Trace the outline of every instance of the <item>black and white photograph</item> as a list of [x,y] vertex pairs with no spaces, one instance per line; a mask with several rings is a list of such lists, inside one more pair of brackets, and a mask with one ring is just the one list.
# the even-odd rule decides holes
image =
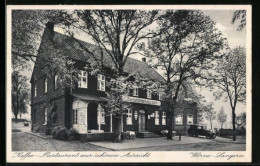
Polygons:
[[7,10],[7,53],[6,57],[7,69],[7,105],[6,109],[7,133],[7,161],[12,162],[165,162],[251,162],[251,95],[251,5],[245,5],[149,5],[132,5],[126,6],[112,5],[36,6],[22,6],[8,5]]

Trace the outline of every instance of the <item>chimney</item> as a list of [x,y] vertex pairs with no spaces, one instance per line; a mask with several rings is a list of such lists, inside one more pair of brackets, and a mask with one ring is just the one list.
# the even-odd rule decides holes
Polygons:
[[141,59],[143,60],[141,61],[146,62],[146,58],[145,57]]
[[47,22],[46,26],[46,30],[49,30],[51,37],[55,36],[54,35],[54,23],[52,22]]

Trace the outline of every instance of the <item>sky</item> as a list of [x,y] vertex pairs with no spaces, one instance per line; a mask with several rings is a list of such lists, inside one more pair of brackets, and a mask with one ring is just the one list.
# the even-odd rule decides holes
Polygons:
[[[231,23],[232,18],[234,11],[235,10],[202,10],[203,13],[208,16],[214,21],[216,22],[216,26],[222,33],[224,38],[225,37],[226,38],[230,48],[233,48],[239,46],[246,46],[246,31],[245,27],[242,31],[237,31],[237,26],[238,28],[239,21],[238,21],[234,24]],[[231,127],[231,110],[230,105],[228,102],[224,102],[224,99],[220,100],[215,100],[215,99],[212,93],[208,90],[204,88],[205,89],[198,89],[200,94],[202,94],[208,102],[213,102],[215,106],[213,106],[215,111],[219,111],[222,106],[223,106],[225,111],[228,115],[228,119],[227,121],[228,123],[223,127]],[[237,116],[241,113],[246,111],[246,109],[245,104],[238,104],[237,107]],[[80,39],[83,40],[87,37],[81,34],[77,35],[76,33],[75,37]],[[220,127],[220,123],[219,123],[215,120],[213,123],[213,128],[216,127]],[[135,55],[131,57],[140,60],[143,58],[139,55]],[[57,28],[55,28],[55,32],[56,31],[63,33],[61,29]],[[205,121],[205,125],[209,126],[209,123]]]

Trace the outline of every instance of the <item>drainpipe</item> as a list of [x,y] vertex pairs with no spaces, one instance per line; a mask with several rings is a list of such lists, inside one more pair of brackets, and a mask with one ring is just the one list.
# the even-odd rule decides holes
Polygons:
[[100,122],[101,120],[101,116],[100,112],[101,114],[100,105],[99,103],[98,108],[98,131],[100,134],[101,126]]

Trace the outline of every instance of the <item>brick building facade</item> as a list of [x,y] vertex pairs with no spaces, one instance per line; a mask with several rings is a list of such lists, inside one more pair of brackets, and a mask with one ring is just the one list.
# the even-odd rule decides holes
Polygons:
[[[62,46],[64,49],[66,54],[75,62],[74,66],[80,71],[77,87],[72,90],[64,88],[57,83],[58,77],[54,73],[51,77],[47,77],[41,69],[44,64],[45,63],[38,60],[39,58],[37,58],[31,79],[31,90],[32,130],[36,132],[45,132],[46,126],[46,100],[52,101],[55,105],[56,116],[53,125],[64,126],[68,128],[74,128],[82,134],[94,132],[115,132],[115,120],[113,116],[108,114],[102,106],[101,104],[105,102],[104,98],[106,97],[105,88],[106,76],[100,75],[95,76],[90,74],[84,70],[86,63],[91,63],[87,57],[86,59],[87,53],[83,52],[71,38],[65,35],[55,32],[53,28],[54,24],[48,23],[44,32],[39,50],[38,57],[49,47],[47,43],[51,40]],[[164,111],[161,105],[162,103],[158,94],[151,93],[145,89],[139,88],[138,87],[130,90],[129,95],[123,97],[124,101],[132,104],[132,109],[127,109],[123,119],[123,131],[134,131],[138,133],[145,132],[151,132],[160,133],[161,130],[167,129],[168,121],[166,111]],[[177,106],[177,110],[182,113],[176,115],[175,120],[175,129],[184,132],[188,129],[188,125],[197,123],[197,111],[195,103],[187,102],[183,102]],[[163,77],[150,67],[144,62],[129,58],[125,67],[125,72],[130,73],[138,70],[142,77],[159,81],[165,81]],[[81,41],[85,46],[96,48],[94,45]]]

